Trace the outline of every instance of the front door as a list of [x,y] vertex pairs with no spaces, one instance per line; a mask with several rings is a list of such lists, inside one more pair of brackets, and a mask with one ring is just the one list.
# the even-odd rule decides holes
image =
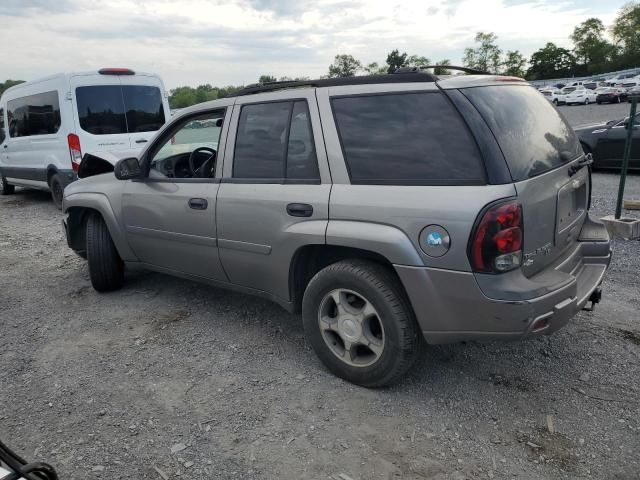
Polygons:
[[222,154],[221,133],[224,128],[225,108],[190,116],[176,122],[175,126],[165,131],[150,147],[142,159],[144,179],[128,181],[123,192],[123,214],[127,238],[132,249],[142,263],[172,272],[219,281],[226,281],[226,276],[222,270],[218,254],[216,228],[216,199],[220,184],[215,170],[222,171]]
[[314,91],[301,93],[299,98],[289,100],[282,92],[261,96],[269,100],[258,103],[251,96],[237,97],[226,151],[224,173],[218,198],[218,233],[221,262],[232,283],[268,293],[284,301],[289,300],[289,269],[292,257],[301,246],[311,244],[324,244],[328,217],[328,208],[331,185]]

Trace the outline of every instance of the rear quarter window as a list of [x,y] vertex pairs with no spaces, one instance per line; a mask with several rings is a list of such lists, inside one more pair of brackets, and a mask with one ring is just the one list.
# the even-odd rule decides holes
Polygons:
[[467,88],[462,91],[476,107],[494,134],[504,154],[513,180],[520,181],[536,176],[575,159],[583,153],[574,131],[565,119],[546,99],[530,86],[505,85]]
[[430,185],[462,184],[482,184],[486,182],[483,164],[478,148],[465,123],[448,99],[438,92],[412,93],[337,97],[332,99],[332,106],[346,164],[353,184]]

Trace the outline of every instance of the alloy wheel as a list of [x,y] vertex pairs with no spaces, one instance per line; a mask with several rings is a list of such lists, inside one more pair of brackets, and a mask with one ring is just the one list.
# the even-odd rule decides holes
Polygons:
[[364,367],[371,365],[380,359],[385,347],[385,339],[384,330],[377,309],[362,295],[349,289],[335,289],[326,294],[320,304],[318,315],[318,321],[323,339],[333,354],[349,366]]

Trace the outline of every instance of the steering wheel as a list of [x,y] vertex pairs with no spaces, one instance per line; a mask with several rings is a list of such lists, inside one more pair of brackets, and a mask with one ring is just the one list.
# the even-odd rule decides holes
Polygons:
[[[205,165],[209,164],[215,157],[217,152],[213,149],[208,147],[199,147],[194,150],[191,153],[188,160],[189,169],[192,176],[197,178],[201,176],[202,171],[198,170],[202,170]],[[207,152],[211,155],[197,168],[195,168],[194,161],[195,155],[200,152]]]

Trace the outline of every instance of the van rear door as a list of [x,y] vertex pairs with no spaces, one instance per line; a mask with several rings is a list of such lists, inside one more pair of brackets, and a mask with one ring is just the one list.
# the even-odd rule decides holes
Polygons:
[[572,247],[577,240],[586,217],[590,192],[590,181],[588,168],[573,169],[584,154],[574,131],[561,114],[541,95],[532,86],[511,84],[468,88],[461,90],[477,108],[493,132],[506,159],[517,193],[518,200],[522,204],[524,228],[523,273],[527,276],[533,275],[558,259]]

